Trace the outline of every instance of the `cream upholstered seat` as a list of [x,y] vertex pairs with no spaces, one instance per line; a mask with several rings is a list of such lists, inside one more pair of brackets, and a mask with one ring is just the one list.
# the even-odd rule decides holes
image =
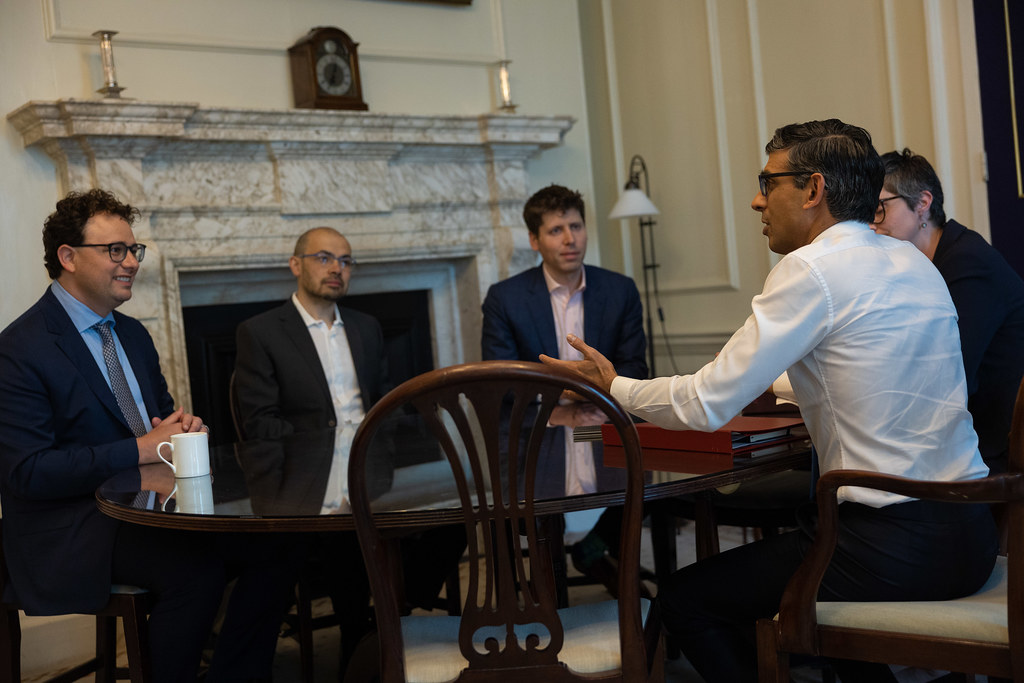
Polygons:
[[[788,654],[795,653],[912,666],[1024,681],[1024,386],[1022,382],[1015,405],[1010,438],[1008,473],[965,482],[918,481],[874,473],[845,470],[828,472],[819,480],[817,488],[819,518],[815,542],[788,584],[775,619],[760,619],[757,628],[760,681],[788,681]],[[815,602],[819,587],[835,547],[837,535],[837,489],[842,486],[858,486],[894,492],[912,497],[959,503],[968,502],[1005,503],[1007,556],[998,558],[989,580],[976,594],[951,601],[893,602]]]
[[[628,415],[606,392],[535,362],[489,361],[440,369],[409,380],[387,395],[370,410],[357,432],[350,455],[349,492],[361,547],[368,567],[377,618],[382,683],[461,681],[616,681],[634,683],[663,680],[663,653],[660,626],[654,608],[640,597],[639,559],[643,481],[638,438]],[[560,558],[561,515],[537,513],[545,501],[533,497],[543,436],[551,411],[568,388],[601,408],[622,436],[627,463],[620,551],[619,600],[557,609],[554,561]],[[400,503],[387,494],[380,496],[376,510],[367,490],[366,463],[410,447],[431,454],[449,470],[450,506],[461,507],[467,533],[469,578],[462,616],[400,616],[400,564],[393,525],[401,516],[388,517]]]
[[848,602],[817,602],[817,620],[820,625],[851,628],[883,630],[894,633],[903,633],[986,642],[1008,646],[1007,594],[1008,590],[1008,558],[999,556],[992,573],[985,585],[975,594],[960,599],[943,601],[872,602],[868,603]]

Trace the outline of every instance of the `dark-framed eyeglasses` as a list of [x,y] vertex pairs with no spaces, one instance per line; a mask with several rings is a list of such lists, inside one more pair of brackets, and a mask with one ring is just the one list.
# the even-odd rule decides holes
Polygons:
[[298,258],[313,258],[322,266],[326,267],[336,260],[340,268],[345,269],[357,265],[357,261],[350,255],[335,255],[328,252],[322,251],[311,254],[302,254]]
[[894,195],[889,197],[881,198],[878,203],[875,213],[873,221],[874,224],[879,224],[884,222],[886,214],[885,203],[886,202],[896,199],[906,199],[906,197],[902,195]]
[[807,175],[807,172],[801,172],[792,171],[788,172],[764,173],[758,174],[759,191],[762,196],[767,196],[768,192],[768,180],[774,178],[779,177],[796,176]]
[[139,243],[132,245],[128,245],[123,242],[116,242],[105,244],[89,244],[73,245],[77,247],[89,247],[104,248],[108,250],[109,258],[116,263],[120,263],[124,261],[128,253],[131,252],[134,258],[141,263],[144,258],[146,250],[146,245]]

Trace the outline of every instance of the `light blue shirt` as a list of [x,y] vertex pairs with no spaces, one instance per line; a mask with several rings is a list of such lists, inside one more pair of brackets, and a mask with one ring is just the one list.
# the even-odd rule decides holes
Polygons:
[[101,321],[109,320],[118,358],[122,367],[134,401],[138,407],[148,432],[152,429],[151,420],[143,400],[140,386],[116,332],[116,322],[112,314],[101,317],[65,290],[58,282],[54,281],[51,286],[51,290],[69,316],[73,324],[96,362],[107,385],[111,386],[110,378],[102,352],[102,339],[98,331],[92,327]]

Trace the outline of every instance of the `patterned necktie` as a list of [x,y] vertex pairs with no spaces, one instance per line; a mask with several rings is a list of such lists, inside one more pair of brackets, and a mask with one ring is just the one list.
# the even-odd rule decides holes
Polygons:
[[144,436],[147,431],[141,415],[133,398],[124,373],[123,368],[119,360],[109,321],[102,321],[92,327],[98,331],[102,339],[102,353],[107,368],[112,389],[118,405],[121,411],[136,437]]

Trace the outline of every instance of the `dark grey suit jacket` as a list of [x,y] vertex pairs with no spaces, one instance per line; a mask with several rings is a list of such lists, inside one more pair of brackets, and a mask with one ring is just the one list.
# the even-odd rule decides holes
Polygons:
[[[288,434],[335,427],[337,423],[331,394],[313,340],[293,302],[289,299],[281,306],[244,321],[236,330],[237,354],[235,369],[235,388],[246,438],[272,439]],[[383,337],[380,325],[372,316],[346,308],[339,308],[350,348],[365,411],[386,393],[386,364]]]

